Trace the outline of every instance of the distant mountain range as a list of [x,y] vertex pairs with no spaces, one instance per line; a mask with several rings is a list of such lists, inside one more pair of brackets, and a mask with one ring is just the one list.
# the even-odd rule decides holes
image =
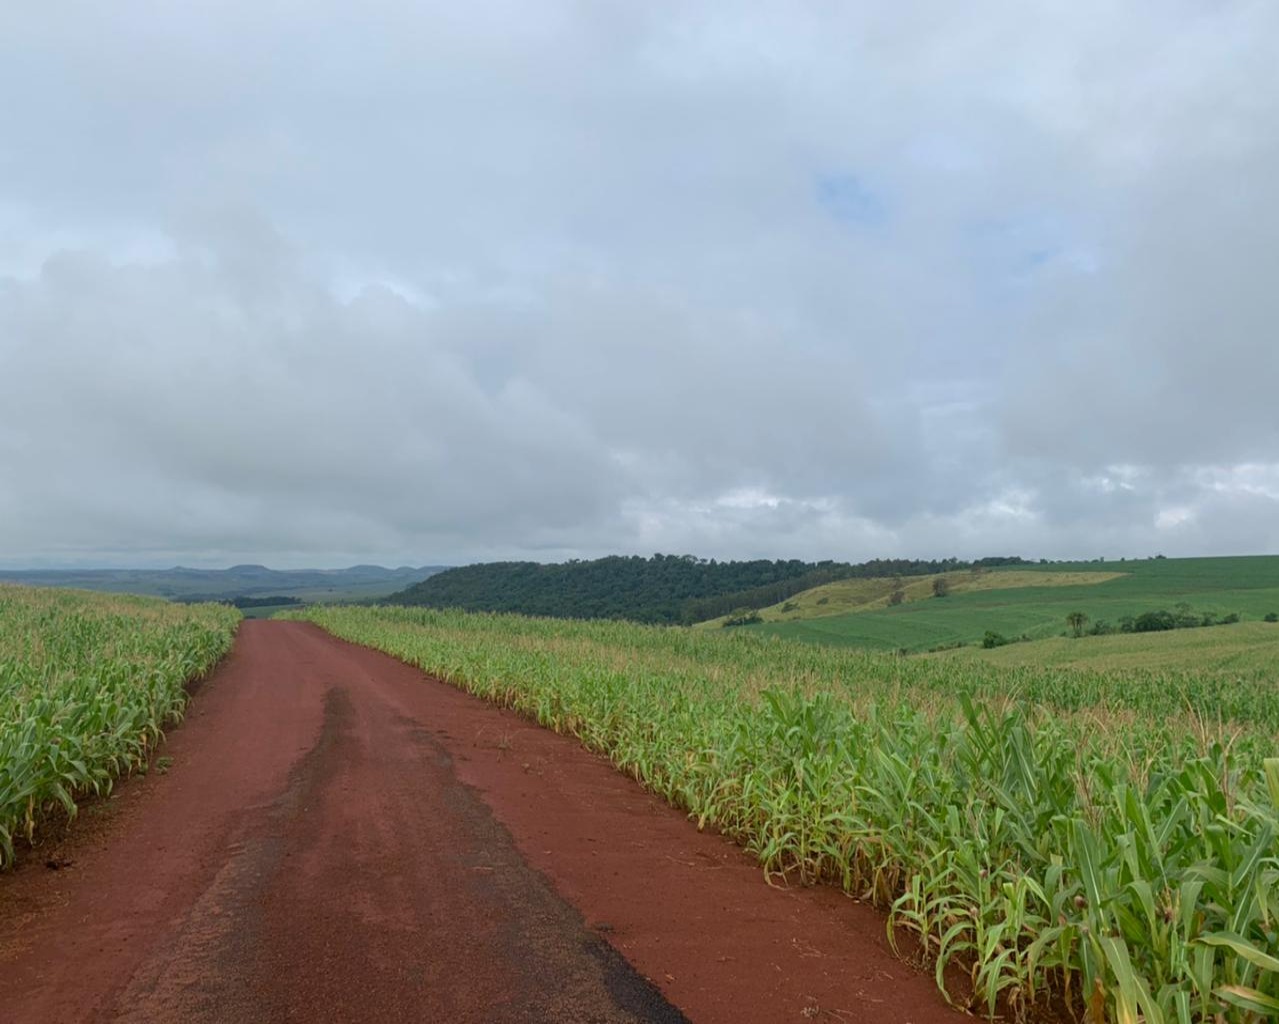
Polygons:
[[273,570],[261,565],[247,564],[219,570],[178,567],[163,570],[99,569],[0,571],[0,581],[35,586],[62,587],[163,597],[183,601],[213,600],[228,601],[238,597],[285,595],[305,601],[354,601],[381,598],[422,581],[448,567],[434,566],[386,568],[374,565],[360,565],[342,569]]

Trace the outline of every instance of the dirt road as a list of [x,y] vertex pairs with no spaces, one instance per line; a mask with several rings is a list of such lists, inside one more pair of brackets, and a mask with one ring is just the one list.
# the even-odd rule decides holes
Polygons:
[[247,621],[231,656],[201,688],[163,750],[172,767],[123,785],[61,844],[41,851],[0,882],[0,1023],[93,1022],[611,1022],[954,1022],[929,978],[890,956],[878,915],[830,891],[772,889],[738,849],[704,833],[581,747],[376,653],[342,643],[303,623]]

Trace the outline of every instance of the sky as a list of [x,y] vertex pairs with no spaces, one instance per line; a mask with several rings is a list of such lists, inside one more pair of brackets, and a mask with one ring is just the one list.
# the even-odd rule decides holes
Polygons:
[[0,292],[0,567],[442,564],[662,552],[722,558],[1071,557],[1279,553],[1279,4],[1222,1],[898,3],[496,0],[459,3],[230,0],[209,4],[0,3]]

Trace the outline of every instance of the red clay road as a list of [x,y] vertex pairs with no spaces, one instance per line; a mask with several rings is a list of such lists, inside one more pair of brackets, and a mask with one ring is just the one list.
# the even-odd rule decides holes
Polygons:
[[890,955],[880,916],[830,890],[771,888],[740,850],[706,833],[579,746],[375,652],[340,642],[306,624],[246,621],[231,655],[201,687],[163,750],[173,767],[124,784],[59,845],[43,849],[0,882],[0,1024],[322,1022],[695,1022],[956,1022],[930,980]]

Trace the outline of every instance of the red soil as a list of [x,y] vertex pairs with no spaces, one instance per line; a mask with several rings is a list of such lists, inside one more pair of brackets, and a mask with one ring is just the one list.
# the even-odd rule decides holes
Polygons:
[[774,889],[741,851],[706,833],[576,744],[371,651],[342,643],[305,624],[248,621],[231,656],[202,687],[164,749],[172,769],[124,784],[68,842],[41,851],[0,883],[0,1023],[95,1021],[198,1022],[329,1021],[570,1022],[693,1021],[698,1024],[801,1021],[954,1022],[931,979],[896,960],[888,950],[882,916],[828,889]]

